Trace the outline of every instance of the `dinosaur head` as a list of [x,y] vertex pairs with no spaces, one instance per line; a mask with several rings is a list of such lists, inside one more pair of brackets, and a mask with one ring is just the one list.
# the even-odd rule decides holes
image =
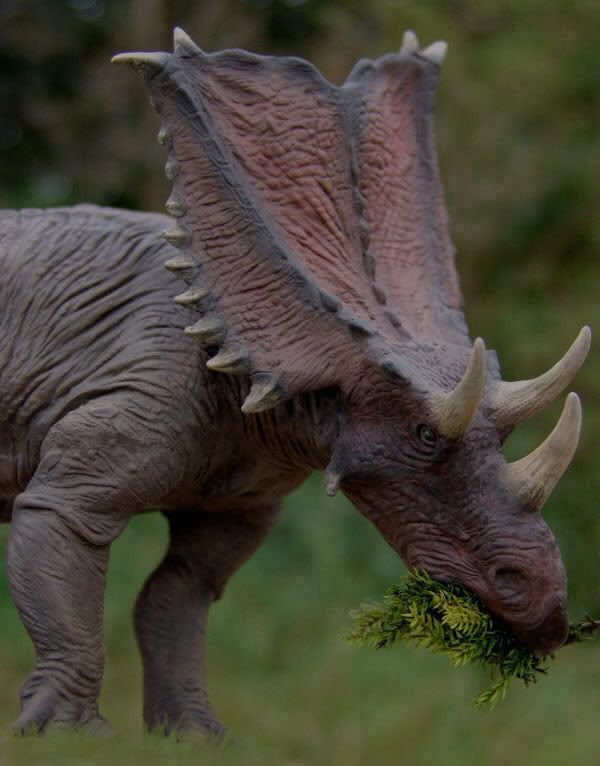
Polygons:
[[348,401],[347,414],[327,473],[327,487],[330,494],[340,486],[378,528],[411,568],[420,569],[443,581],[461,583],[477,594],[490,610],[505,621],[527,646],[540,655],[547,655],[563,643],[567,636],[566,577],[556,541],[539,511],[574,454],[581,426],[581,407],[576,393],[569,394],[557,425],[545,441],[527,457],[508,464],[501,453],[502,442],[514,426],[542,409],[566,386],[583,361],[589,347],[590,333],[586,326],[557,366],[535,380],[510,383],[499,381],[496,368],[486,386],[486,354],[482,340],[476,340],[469,359],[464,358],[462,379],[451,373],[450,389],[441,390],[441,378],[448,378],[448,371],[456,370],[456,349],[424,355],[438,361],[427,376],[423,375],[422,354],[415,358],[411,375],[407,374],[405,352],[403,376],[399,364],[397,377],[364,373]]
[[172,52],[118,54],[114,61],[131,66],[143,76],[162,121],[158,139],[169,151],[165,172],[173,187],[166,209],[177,221],[164,235],[180,252],[165,265],[189,285],[175,300],[196,316],[186,331],[212,350],[206,365],[215,373],[242,377],[242,413],[252,418],[302,393],[338,388],[343,406],[341,429],[327,473],[330,492],[338,485],[373,522],[409,565],[469,586],[535,650],[547,654],[565,637],[565,576],[555,542],[538,512],[573,454],[579,430],[579,399],[571,393],[557,428],[536,452],[509,466],[499,450],[511,428],[555,398],[573,378],[586,353],[590,331],[584,330],[563,361],[535,381],[502,383],[494,355],[478,340],[472,348],[464,318],[433,138],[433,102],[446,43],[438,42],[421,50],[415,34],[407,32],[399,52],[357,63],[343,86],[332,85],[309,63],[296,58],[261,56],[238,50],[206,53],[178,28]]

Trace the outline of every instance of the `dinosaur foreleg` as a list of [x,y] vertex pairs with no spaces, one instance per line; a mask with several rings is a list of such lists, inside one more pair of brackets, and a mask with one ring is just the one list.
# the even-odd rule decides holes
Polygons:
[[144,666],[144,718],[147,729],[180,735],[192,732],[221,736],[224,730],[211,708],[205,690],[205,656],[204,641],[208,611],[211,603],[220,596],[227,580],[240,565],[250,557],[264,539],[274,520],[276,508],[245,513],[210,513],[183,511],[167,514],[170,526],[171,542],[165,558],[146,583],[138,599],[135,611],[135,626]]
[[14,510],[7,556],[7,567],[12,595],[23,622],[34,644],[37,657],[35,667],[21,689],[21,714],[13,728],[20,734],[43,732],[50,723],[59,725],[103,729],[103,722],[98,711],[98,701],[104,664],[104,653],[102,627],[104,583],[109,551],[108,545],[92,546],[70,529],[61,518],[51,511],[27,508],[25,501]]
[[7,557],[7,570],[12,596],[36,649],[36,664],[21,691],[21,714],[14,727],[18,733],[41,732],[51,725],[97,729],[103,724],[97,708],[104,664],[102,620],[105,580],[110,545],[123,530],[132,514],[145,508],[172,489],[172,483],[179,481],[176,468],[183,462],[170,443],[160,439],[146,427],[149,402],[106,396],[71,411],[51,429],[42,447],[39,465],[25,491],[15,499]]

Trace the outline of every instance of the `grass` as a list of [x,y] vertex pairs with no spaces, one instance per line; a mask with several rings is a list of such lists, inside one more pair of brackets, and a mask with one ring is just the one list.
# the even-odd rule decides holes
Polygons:
[[263,548],[232,581],[224,599],[213,608],[209,633],[209,687],[216,710],[243,744],[223,750],[187,742],[181,745],[141,734],[141,672],[128,615],[139,587],[161,556],[165,530],[162,519],[152,515],[136,518],[114,548],[108,585],[106,627],[109,660],[101,706],[117,734],[107,741],[55,734],[41,739],[13,739],[9,727],[17,712],[18,688],[33,659],[29,643],[7,598],[5,580],[1,580],[0,606],[3,629],[0,638],[0,666],[4,671],[0,696],[0,764],[36,766],[87,766],[143,763],[148,766],[197,764],[292,765],[396,766],[399,758],[415,766],[437,762],[448,764],[470,763],[586,766],[593,763],[600,746],[597,723],[600,653],[597,643],[573,647],[544,683],[528,690],[512,689],[510,703],[485,716],[471,709],[471,700],[483,682],[482,671],[449,668],[445,659],[407,648],[396,653],[368,653],[344,644],[349,612],[357,602],[381,592],[387,582],[398,579],[404,569],[369,524],[343,501],[325,499],[317,479],[291,498],[279,525]]

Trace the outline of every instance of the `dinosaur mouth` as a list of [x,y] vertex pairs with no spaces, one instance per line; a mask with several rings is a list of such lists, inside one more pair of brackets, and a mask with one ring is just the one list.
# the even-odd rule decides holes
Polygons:
[[559,596],[552,596],[542,618],[534,628],[513,628],[514,635],[538,657],[544,657],[551,654],[565,643],[568,635],[569,627],[564,599]]
[[444,584],[461,583],[479,598],[486,608],[502,622],[520,643],[526,647],[537,657],[547,657],[564,644],[567,639],[569,627],[565,595],[559,592],[555,592],[547,597],[541,607],[536,612],[540,617],[524,624],[521,620],[510,618],[499,609],[497,603],[493,603],[483,594],[479,594],[477,589],[468,578],[459,578],[442,574],[428,569],[428,573]]

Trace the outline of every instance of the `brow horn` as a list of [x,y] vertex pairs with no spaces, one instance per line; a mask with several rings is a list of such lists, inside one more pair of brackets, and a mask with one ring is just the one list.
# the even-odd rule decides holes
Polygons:
[[506,482],[510,488],[524,504],[533,510],[540,510],[571,461],[578,443],[581,426],[581,406],[579,398],[575,393],[570,393],[567,397],[561,416],[553,431],[540,446],[523,459],[507,465],[506,470]]
[[432,405],[433,412],[437,427],[442,435],[452,439],[459,437],[467,430],[478,408],[484,393],[486,376],[486,355],[485,344],[481,338],[477,338],[474,342],[467,368],[461,380],[452,392],[442,396],[436,397]]
[[590,347],[591,331],[588,326],[584,326],[576,339],[561,360],[545,373],[535,379],[511,382],[499,382],[491,395],[491,403],[497,425],[501,427],[513,427],[538,413],[554,400],[570,383],[583,363]]

